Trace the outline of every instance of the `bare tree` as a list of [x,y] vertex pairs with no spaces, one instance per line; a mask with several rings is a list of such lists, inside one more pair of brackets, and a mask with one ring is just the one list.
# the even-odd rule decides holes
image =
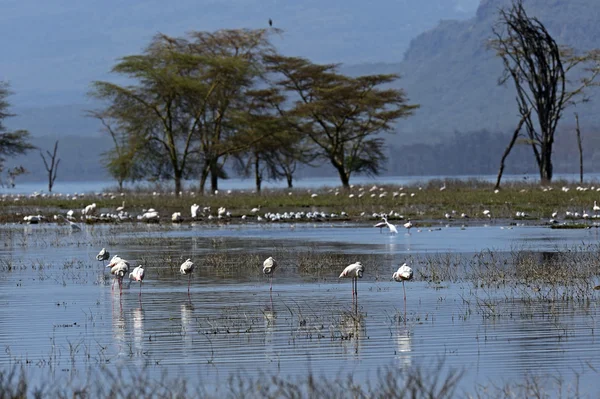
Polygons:
[[[493,28],[494,39],[489,43],[502,59],[504,66],[504,73],[499,82],[503,84],[510,80],[514,82],[517,93],[517,100],[521,121],[519,125],[525,124],[525,142],[531,145],[539,170],[542,183],[549,183],[553,177],[552,152],[556,129],[563,112],[567,106],[578,101],[585,101],[583,90],[593,84],[600,70],[598,66],[599,52],[595,50],[581,55],[576,55],[573,49],[558,45],[542,23],[537,18],[528,16],[524,8],[521,0],[514,0],[511,6],[500,10],[498,23]],[[566,74],[575,68],[590,63],[594,64],[586,70],[591,73],[569,89]],[[503,161],[517,139],[514,135],[503,158]],[[520,133],[520,128],[514,133],[517,137]],[[500,171],[497,186],[499,186],[501,175]]]
[[55,143],[54,148],[52,154],[50,151],[46,151],[48,158],[47,160],[45,156],[41,150],[40,155],[44,163],[44,165],[48,173],[48,191],[51,192],[55,181],[57,176],[57,172],[60,161],[57,157],[58,139]]
[[579,154],[579,165],[580,179],[580,183],[583,183],[583,152],[580,127],[579,121],[579,117],[578,113],[575,113],[576,125],[576,133],[578,146]]

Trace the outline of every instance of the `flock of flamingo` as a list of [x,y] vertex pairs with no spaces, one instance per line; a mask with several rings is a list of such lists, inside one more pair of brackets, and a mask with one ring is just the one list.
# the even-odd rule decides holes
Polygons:
[[[114,291],[114,286],[115,280],[118,282],[120,294],[122,296],[122,281],[128,272],[130,281],[135,281],[140,283],[140,288],[139,295],[141,299],[142,284],[145,276],[145,271],[143,265],[138,265],[129,273],[130,265],[129,261],[115,255],[109,262],[106,268],[110,268],[110,273],[115,276],[111,287]],[[357,262],[346,266],[339,276],[339,278],[352,278],[352,295],[353,301],[358,298],[357,287],[358,279],[363,277],[365,269],[361,262]],[[392,276],[392,279],[397,282],[402,282],[403,286],[405,308],[406,306],[406,292],[404,282],[413,279],[413,270],[404,262]],[[272,293],[272,287],[273,275],[278,266],[277,262],[273,257],[269,257],[263,263],[263,274],[269,277],[270,283],[270,290]],[[191,259],[188,259],[180,265],[180,274],[188,276],[188,295],[190,294],[191,276],[195,268],[195,266]],[[103,262],[109,260],[110,256],[109,252],[103,247],[96,257],[97,260]]]

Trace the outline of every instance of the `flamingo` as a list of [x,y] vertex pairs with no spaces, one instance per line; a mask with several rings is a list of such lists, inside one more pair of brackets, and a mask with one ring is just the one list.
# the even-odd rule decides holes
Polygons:
[[[106,267],[111,267],[110,272],[114,275],[118,282],[119,286],[120,294],[122,294],[122,280],[125,275],[129,270],[129,262],[117,256],[116,255]],[[114,287],[114,281],[113,284]]]
[[352,290],[353,300],[356,295],[357,298],[357,279],[363,277],[364,270],[364,266],[360,262],[356,262],[346,267],[339,276],[339,278],[352,278],[352,284],[353,282]]
[[393,273],[392,277],[395,281],[400,282],[403,284],[404,295],[405,309],[406,307],[406,294],[404,282],[412,280],[413,276],[413,272],[411,268],[405,263],[401,265],[395,273]]
[[104,261],[108,260],[110,256],[109,252],[104,248],[101,249],[101,250],[96,257],[96,258],[98,261],[102,261],[104,266]]
[[408,230],[408,234],[410,234],[410,230],[413,226],[413,224],[410,220],[409,218],[408,222],[404,223],[405,224],[403,226]]
[[65,221],[70,225],[72,231],[81,231],[81,227],[77,224],[70,220],[69,220],[66,218],[61,214],[57,215]]
[[272,287],[273,273],[278,266],[278,265],[274,258],[272,257],[268,257],[263,263],[263,274],[271,276],[270,277],[270,291],[272,291]]
[[195,267],[191,259],[187,259],[180,267],[180,273],[184,275],[188,275],[188,296],[190,292],[191,277],[191,274],[193,271]]
[[142,265],[140,265],[133,269],[133,271],[129,274],[130,282],[131,280],[135,281],[139,281],[140,283],[140,290],[139,295],[141,298],[141,294],[142,282],[144,278],[145,274],[144,269]]

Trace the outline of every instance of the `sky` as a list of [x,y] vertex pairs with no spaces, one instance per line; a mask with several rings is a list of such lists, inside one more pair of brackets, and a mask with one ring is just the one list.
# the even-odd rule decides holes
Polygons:
[[91,81],[110,79],[109,70],[119,57],[140,52],[157,32],[178,36],[192,30],[212,31],[227,28],[267,28],[269,18],[273,18],[274,26],[285,30],[281,36],[273,39],[274,43],[284,54],[307,57],[315,62],[355,64],[370,62],[399,63],[411,39],[420,33],[435,26],[442,19],[465,19],[474,15],[479,0],[375,0],[371,1],[345,0],[224,0],[220,1],[194,0],[84,0],[3,0],[0,4],[0,46],[3,50],[3,56],[0,60],[0,80],[9,81],[15,93],[11,100],[15,108],[49,106],[90,101],[85,96]]

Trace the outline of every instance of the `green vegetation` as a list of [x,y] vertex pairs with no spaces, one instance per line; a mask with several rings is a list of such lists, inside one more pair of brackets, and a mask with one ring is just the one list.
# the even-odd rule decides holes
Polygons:
[[[15,116],[8,111],[10,104],[6,98],[11,94],[8,83],[0,81],[0,174],[4,171],[5,156],[9,157],[25,153],[34,148],[29,142],[29,132],[23,130],[9,131],[4,125],[4,118]],[[10,169],[7,172],[9,180],[9,184],[14,186],[14,180],[17,176],[26,172],[24,168],[21,166]],[[0,176],[0,184],[2,184],[2,177]]]
[[[432,221],[443,220],[447,223],[470,223],[480,220],[491,222],[497,219],[517,219],[547,223],[554,211],[559,213],[556,219],[569,223],[578,222],[591,226],[593,221],[566,217],[566,211],[583,213],[586,209],[591,216],[593,203],[600,195],[596,190],[600,185],[593,189],[577,190],[576,186],[563,182],[556,182],[545,187],[526,183],[507,183],[503,189],[495,193],[492,183],[476,180],[447,180],[401,187],[393,185],[353,187],[346,191],[339,188],[323,188],[316,190],[285,189],[265,190],[259,194],[248,191],[219,192],[215,195],[197,196],[192,192],[184,192],[179,199],[170,191],[163,191],[156,195],[143,191],[129,191],[124,196],[104,195],[88,195],[75,200],[58,196],[44,197],[22,197],[17,202],[8,197],[0,202],[0,222],[20,222],[24,215],[41,213],[47,217],[73,209],[77,212],[93,202],[97,204],[98,213],[113,212],[125,201],[127,211],[134,215],[142,213],[142,209],[154,208],[159,211],[162,223],[169,223],[172,212],[181,212],[185,220],[190,221],[190,206],[195,203],[202,207],[210,207],[211,211],[200,216],[197,220],[212,223],[244,222],[239,217],[247,215],[246,221],[256,222],[256,216],[249,211],[255,207],[260,207],[260,215],[271,212],[319,211],[338,214],[333,218],[326,217],[319,220],[352,220],[363,221],[380,219],[372,214],[396,212],[403,217],[417,222],[417,227],[431,225]],[[208,219],[209,214],[215,216],[219,207],[225,207],[232,217],[221,219]],[[527,217],[516,217],[516,211],[526,213]],[[489,217],[481,213],[486,209],[490,211]],[[451,220],[445,217],[446,212],[452,215]],[[393,215],[389,215],[390,220],[399,219]],[[307,219],[298,219],[293,222],[303,222]],[[464,212],[469,218],[460,218]],[[563,191],[561,187],[568,187],[569,191]],[[447,187],[441,192],[442,184]]]

